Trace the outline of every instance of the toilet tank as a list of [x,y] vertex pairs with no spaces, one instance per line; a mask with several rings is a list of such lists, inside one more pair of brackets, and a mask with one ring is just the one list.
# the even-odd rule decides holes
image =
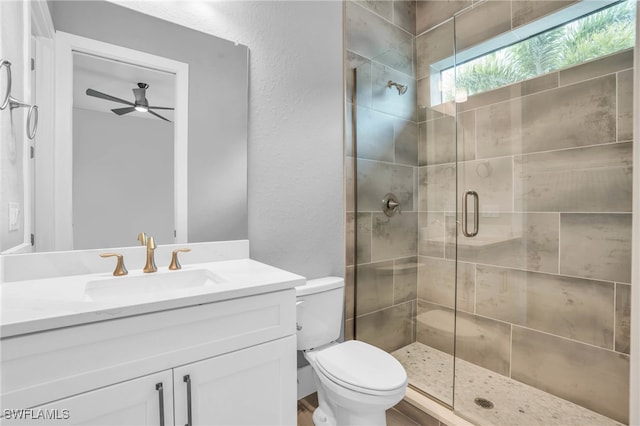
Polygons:
[[297,337],[297,350],[307,350],[321,346],[339,339],[343,315],[344,291],[344,279],[339,277],[326,277],[307,281],[305,285],[296,287]]

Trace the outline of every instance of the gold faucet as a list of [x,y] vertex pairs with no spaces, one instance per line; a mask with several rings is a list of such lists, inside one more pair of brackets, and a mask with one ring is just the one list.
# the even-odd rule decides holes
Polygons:
[[180,248],[182,249],[177,249],[173,250],[171,262],[168,268],[170,270],[178,270],[182,268],[182,267],[178,259],[178,253],[183,252],[189,252],[192,250],[188,248]]
[[147,236],[145,232],[140,232],[137,237],[137,240],[141,242],[139,243],[143,246],[147,245]]
[[113,273],[114,276],[123,276],[128,274],[128,272],[124,264],[123,258],[123,254],[113,253],[101,253],[100,256],[104,258],[111,257],[117,257],[117,262],[116,267]]
[[152,273],[157,271],[157,267],[155,263],[154,254],[154,250],[156,249],[156,245],[153,236],[146,237],[146,248],[147,246],[146,255],[146,262],[145,266],[143,270],[144,273]]

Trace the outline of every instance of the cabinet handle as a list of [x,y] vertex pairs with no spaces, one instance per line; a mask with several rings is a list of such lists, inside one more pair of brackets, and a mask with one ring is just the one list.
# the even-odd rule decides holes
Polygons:
[[159,393],[159,406],[160,422],[160,426],[164,426],[165,425],[164,416],[164,403],[163,390],[163,386],[162,382],[156,384],[156,389]]
[[184,426],[192,426],[192,411],[191,390],[191,380],[189,375],[184,375],[183,380],[187,385],[187,424]]

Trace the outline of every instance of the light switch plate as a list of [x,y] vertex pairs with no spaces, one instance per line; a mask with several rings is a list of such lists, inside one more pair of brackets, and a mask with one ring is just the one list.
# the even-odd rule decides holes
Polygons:
[[19,203],[13,202],[8,203],[9,212],[8,231],[15,231],[19,229],[19,223],[21,211]]

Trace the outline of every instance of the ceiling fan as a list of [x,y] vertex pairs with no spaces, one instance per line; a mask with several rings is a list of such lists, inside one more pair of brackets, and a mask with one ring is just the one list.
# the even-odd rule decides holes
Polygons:
[[135,98],[135,102],[130,102],[95,90],[90,88],[86,90],[86,95],[129,105],[130,107],[111,109],[116,115],[122,115],[130,113],[134,111],[147,112],[163,120],[170,122],[172,121],[151,110],[173,110],[175,108],[155,106],[149,106],[149,103],[146,97],[146,91],[149,87],[149,85],[145,83],[137,83],[138,87],[133,89]]

